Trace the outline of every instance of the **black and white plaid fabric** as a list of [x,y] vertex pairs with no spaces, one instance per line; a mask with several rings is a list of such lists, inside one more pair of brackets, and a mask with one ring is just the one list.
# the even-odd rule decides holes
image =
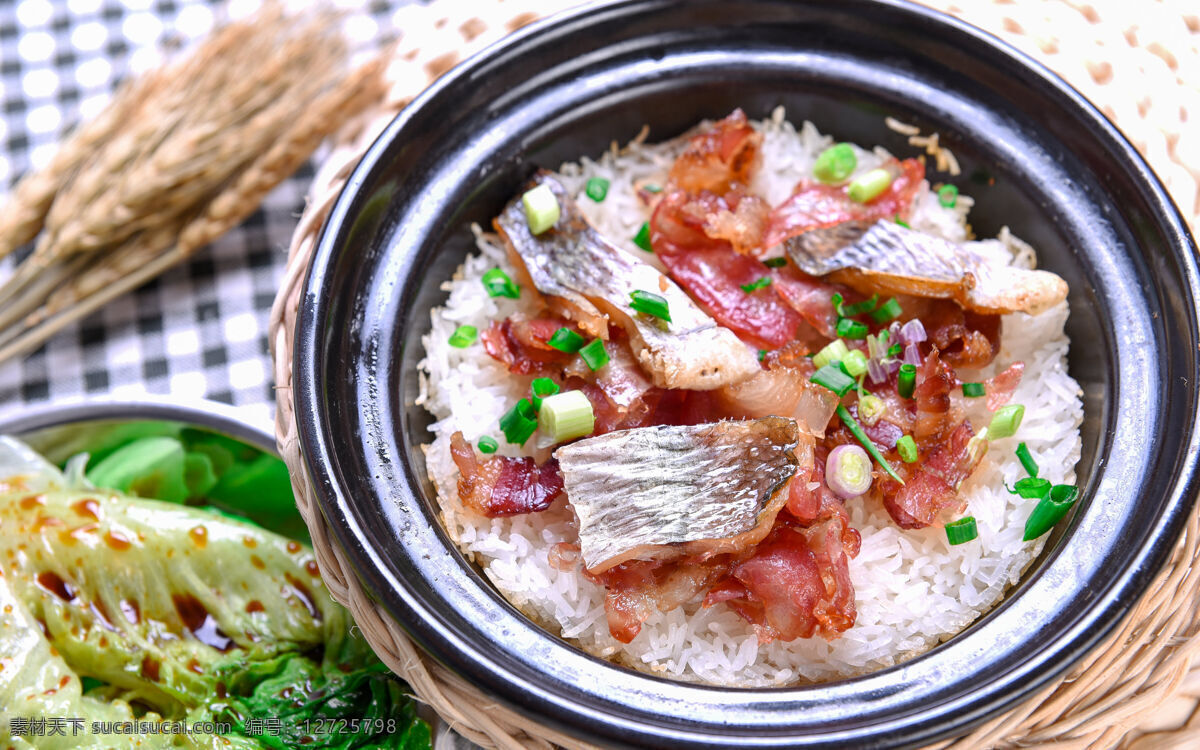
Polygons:
[[[267,336],[268,314],[285,265],[286,249],[314,170],[310,163],[278,187],[245,223],[154,282],[107,305],[84,323],[66,329],[26,359],[0,364],[0,412],[19,408],[25,403],[103,395],[130,397],[148,393],[188,400],[204,397],[236,405],[253,422],[268,424],[275,410]],[[99,112],[121,79],[156,66],[169,51],[205,36],[222,18],[237,18],[252,12],[260,2],[197,0],[7,0],[0,3],[0,96],[4,100],[0,127],[0,185],[9,187],[27,170],[46,164],[62,134],[74,123]],[[360,44],[391,33],[393,13],[407,0],[336,3],[356,10],[347,32]],[[12,259],[0,263],[0,279],[9,273]]]

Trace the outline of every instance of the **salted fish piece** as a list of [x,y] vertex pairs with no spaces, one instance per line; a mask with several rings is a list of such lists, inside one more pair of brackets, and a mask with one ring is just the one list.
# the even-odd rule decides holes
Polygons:
[[[528,280],[558,312],[577,323],[583,331],[607,340],[609,319],[625,328],[638,363],[658,388],[710,390],[747,379],[760,369],[754,353],[730,330],[721,326],[702,310],[676,284],[658,270],[612,245],[590,226],[561,183],[550,172],[540,171],[526,189],[548,184],[558,200],[561,216],[554,227],[536,236],[530,232],[520,195],[511,201],[494,223],[516,264],[525,270]],[[665,297],[671,318],[670,323],[632,310],[630,293],[637,289]]]
[[1002,264],[972,249],[969,244],[959,244],[901,226],[893,221],[880,221],[873,223],[849,222],[809,231],[785,240],[786,255],[804,272],[816,276],[825,276],[865,293],[905,294],[923,297],[953,298],[965,308],[990,315],[1021,311],[1036,315],[1062,301],[1068,294],[1068,285],[1062,278],[1048,271],[1023,269]]
[[[578,519],[581,554],[588,573],[597,574],[630,559],[649,560],[735,552],[758,542],[768,533],[787,498],[787,483],[800,465],[794,450],[802,438],[794,420],[773,416],[754,420],[717,422],[692,426],[653,426],[613,432],[565,445],[556,451],[568,499]],[[811,464],[811,450],[803,453]]]

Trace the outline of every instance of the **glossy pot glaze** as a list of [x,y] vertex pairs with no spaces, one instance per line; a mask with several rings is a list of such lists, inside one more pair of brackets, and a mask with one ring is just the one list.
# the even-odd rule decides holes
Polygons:
[[[295,359],[295,401],[304,453],[327,520],[369,590],[432,656],[529,717],[602,744],[652,747],[908,746],[963,732],[1042,687],[1110,633],[1166,559],[1191,509],[1196,486],[1197,269],[1184,223],[1155,176],[1113,126],[1061,80],[985,33],[927,9],[898,2],[753,0],[644,1],[591,5],[520,31],[443,77],[391,123],[354,172],[323,231],[301,303]],[[903,138],[882,125],[886,114],[939,133],[963,165],[963,189],[978,200],[971,219],[978,236],[993,236],[1005,224],[1040,250],[1041,263],[1071,283],[1070,371],[1084,389],[1082,500],[1019,586],[1000,606],[951,641],[914,660],[862,677],[826,684],[767,690],[715,689],[641,675],[589,656],[530,624],[455,550],[438,523],[419,445],[428,439],[429,416],[414,402],[429,310],[445,300],[439,287],[472,248],[470,221],[486,225],[534,168],[598,153],[649,124],[653,141],[677,135],[702,118],[719,118],[737,106],[760,118],[782,103],[793,122],[809,119],[835,137],[913,155]]]

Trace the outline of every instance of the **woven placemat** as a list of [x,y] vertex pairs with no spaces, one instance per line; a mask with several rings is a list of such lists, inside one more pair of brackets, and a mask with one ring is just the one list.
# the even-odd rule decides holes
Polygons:
[[[272,312],[270,330],[278,397],[277,440],[291,472],[299,509],[310,529],[322,573],[333,596],[349,607],[361,629],[382,659],[455,729],[484,747],[587,747],[505,708],[427,657],[365,592],[340,548],[332,540],[307,481],[297,438],[291,386],[293,331],[302,284],[320,227],[346,179],[374,135],[428,83],[477,50],[541,16],[579,3],[560,0],[444,0],[403,8],[399,24],[404,32],[389,72],[393,90],[374,112],[342,132],[311,186],[308,205],[292,238],[287,271]],[[957,3],[931,0],[926,4],[953,14],[999,36],[1056,71],[1104,111],[1148,159],[1194,228],[1200,225],[1200,12],[1195,0],[1087,3],[1068,0],[987,0]],[[1193,515],[1170,561],[1120,628],[1064,677],[1015,708],[958,739],[938,744],[943,748],[1024,746],[1166,748],[1200,747],[1200,669],[1190,670],[1200,646],[1200,614],[1197,609],[1200,575],[1192,565],[1200,548],[1200,516]]]

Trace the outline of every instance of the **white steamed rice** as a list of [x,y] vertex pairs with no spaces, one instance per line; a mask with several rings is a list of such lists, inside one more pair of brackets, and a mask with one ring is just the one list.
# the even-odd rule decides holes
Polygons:
[[[588,651],[644,671],[688,681],[759,687],[829,679],[872,671],[912,657],[949,638],[994,606],[1040,551],[1042,542],[1022,543],[1023,526],[1036,501],[1009,494],[1004,487],[1025,475],[1013,451],[1024,440],[1049,481],[1071,483],[1081,450],[1082,391],[1067,372],[1066,303],[1035,317],[1017,314],[1004,316],[1002,352],[976,379],[985,378],[1019,360],[1027,367],[1012,402],[1026,406],[1025,420],[1016,437],[993,441],[987,458],[963,487],[968,512],[978,520],[979,540],[951,548],[940,526],[912,532],[898,529],[880,505],[861,500],[847,502],[852,524],[862,535],[861,553],[849,563],[858,612],[857,623],[833,642],[817,637],[760,645],[752,627],[723,604],[704,610],[698,603],[666,613],[654,613],[631,644],[622,644],[608,633],[603,588],[587,580],[580,569],[558,570],[546,558],[554,543],[577,541],[571,511],[561,499],[544,513],[498,519],[481,518],[464,510],[456,494],[457,471],[450,457],[449,437],[459,429],[471,443],[484,435],[500,437],[497,422],[518,398],[528,395],[530,378],[511,374],[476,345],[461,350],[448,345],[448,338],[461,323],[483,330],[492,322],[529,307],[528,294],[519,300],[487,297],[479,277],[495,266],[514,272],[496,236],[475,228],[478,250],[443,287],[450,295],[446,305],[432,312],[432,330],[425,338],[420,402],[437,418],[426,454],[429,473],[439,492],[446,529],[512,603],[537,622]],[[561,165],[559,175],[599,231],[642,261],[653,258],[635,247],[631,239],[648,216],[633,190],[640,180],[662,185],[681,144],[679,140],[659,145],[634,144],[607,152],[599,159]],[[763,166],[752,187],[773,206],[787,197],[800,177],[809,173],[818,153],[834,142],[806,121],[798,130],[778,111],[757,126],[763,134]],[[974,201],[962,194],[954,208],[941,207],[936,195],[924,184],[909,222],[914,228],[955,241],[968,240],[967,212]],[[1004,230],[998,238],[978,244],[1006,262],[1033,267],[1034,251]],[[611,183],[605,202],[597,204],[581,195],[588,177],[607,177]],[[859,151],[858,173],[878,166],[888,153]],[[501,439],[500,455],[547,455],[505,444]]]

